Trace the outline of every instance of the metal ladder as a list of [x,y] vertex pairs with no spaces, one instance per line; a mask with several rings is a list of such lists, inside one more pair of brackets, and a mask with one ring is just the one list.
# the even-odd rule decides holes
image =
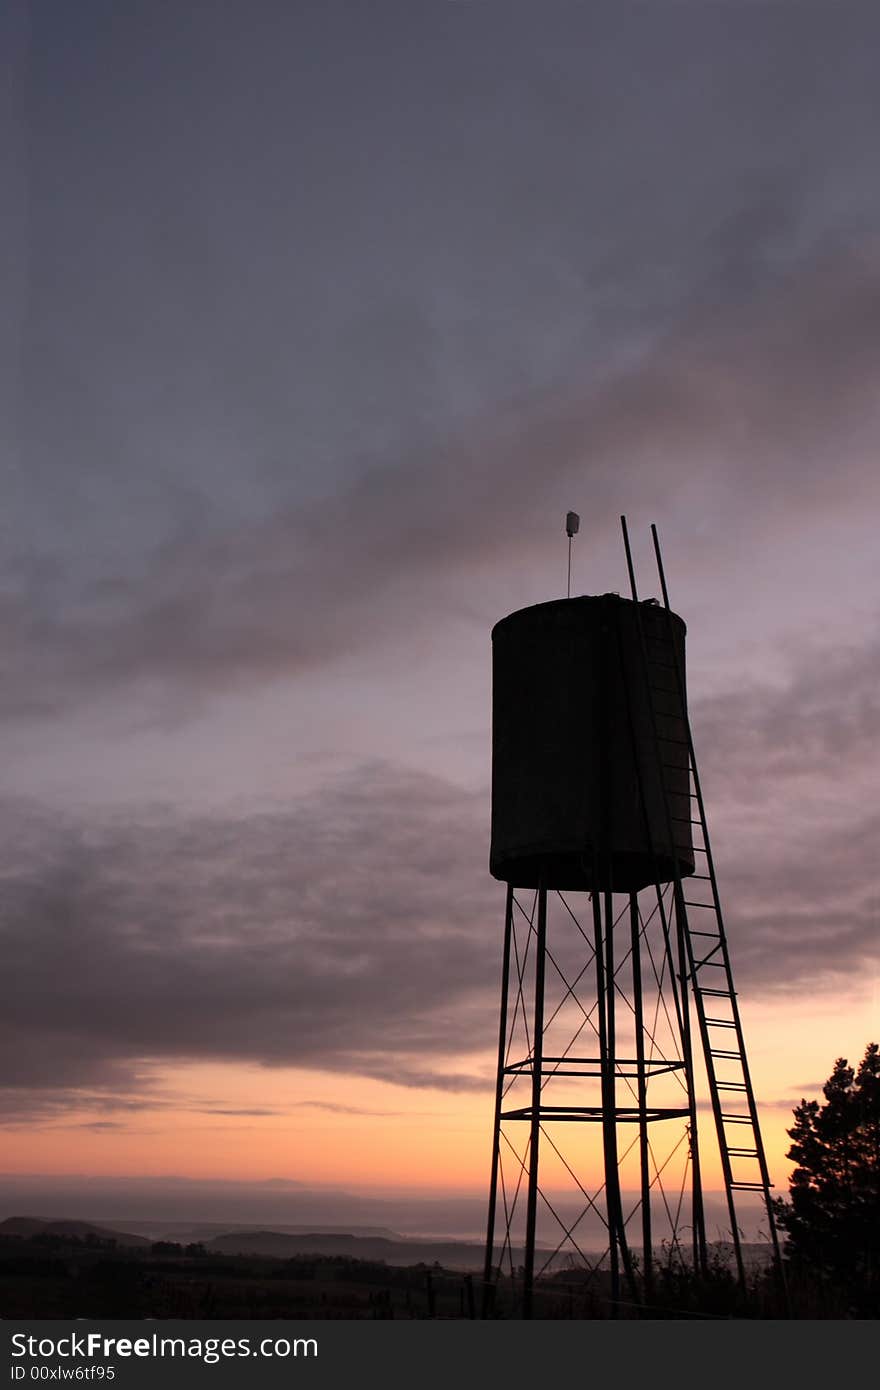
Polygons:
[[[643,651],[647,656],[646,683],[658,750],[658,762],[665,792],[667,770],[684,771],[684,761],[670,762],[663,747],[686,748],[688,787],[686,816],[675,815],[667,804],[668,821],[689,827],[697,871],[683,879],[676,873],[674,885],[676,912],[683,928],[688,973],[682,987],[691,986],[702,1044],[728,1208],[734,1256],[739,1283],[745,1289],[746,1275],[736,1198],[743,1193],[759,1193],[764,1199],[775,1270],[782,1281],[781,1253],[773,1213],[770,1180],[750,1074],[709,837],[705,809],[684,696],[684,682],[677,655],[668,594],[656,526],[651,529],[666,618],[664,636],[645,634],[640,604],[636,601],[636,620]],[[672,718],[685,729],[684,740],[659,733],[661,721]],[[673,685],[657,685],[650,672],[670,670]],[[674,700],[675,712],[658,707],[662,695]],[[629,548],[625,519],[621,517],[628,558]],[[708,892],[710,901],[700,900]]]

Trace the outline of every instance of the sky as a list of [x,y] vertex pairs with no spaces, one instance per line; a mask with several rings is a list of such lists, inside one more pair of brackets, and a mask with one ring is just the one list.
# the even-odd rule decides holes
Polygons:
[[491,625],[509,611],[565,593],[565,511],[579,511],[572,592],[626,590],[618,516],[627,513],[645,593],[652,591],[648,524],[658,523],[674,607],[686,619],[692,724],[772,1176],[784,1191],[791,1107],[880,1033],[876,866],[880,628],[875,559],[880,425],[880,96],[875,82],[880,20],[875,5],[754,2],[578,4],[571,0],[371,0],[371,5],[187,0],[18,0],[6,14],[5,181],[0,436],[5,502],[0,528],[0,798],[4,1180],[183,1182],[203,1191],[281,1183],[424,1200],[487,1190],[504,889],[488,876]]

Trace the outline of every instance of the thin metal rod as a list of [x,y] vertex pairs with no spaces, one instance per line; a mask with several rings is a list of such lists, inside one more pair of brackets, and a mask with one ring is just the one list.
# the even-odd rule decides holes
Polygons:
[[538,890],[538,911],[535,974],[532,1089],[526,1224],[526,1241],[524,1259],[523,1304],[523,1319],[530,1319],[532,1314],[538,1186],[538,1166],[541,1108],[542,1060],[543,1044],[547,909],[547,890],[542,881]]
[[[685,714],[685,727],[689,757],[716,917],[718,930],[741,1066],[760,1173],[776,1272],[786,1306],[788,1302],[785,1275],[770,1193],[771,1184],[752,1082],[749,1070],[739,1009],[733,979],[702,793],[689,720]],[[725,1175],[732,1172],[714,1075],[714,1065],[701,997],[697,992],[696,970],[692,964],[691,970],[697,1003],[700,1027],[710,1077],[713,1103]],[[668,623],[671,610],[657,528],[652,523],[651,531],[659,579]],[[741,1284],[745,1287],[745,1275],[734,1209],[733,1192],[729,1187],[729,1207],[732,1213],[732,1236]],[[683,680],[673,646],[673,664],[676,683],[683,710]]]
[[[635,1298],[638,1294],[624,1220],[620,1185],[619,1154],[617,1139],[618,1110],[616,1096],[616,977],[614,947],[614,918],[612,890],[608,888],[604,895],[605,935],[605,973],[607,996],[607,1029],[608,1053],[606,1074],[607,1080],[607,1094],[603,1103],[610,1118],[612,1167],[606,1177],[606,1184],[610,1184],[611,1197],[615,1213],[616,1243],[631,1295]],[[616,1250],[612,1247],[612,1270],[616,1262]],[[616,1278],[619,1293],[619,1273]]]
[[641,927],[637,892],[630,892],[630,922],[631,956],[639,1118],[639,1142],[644,1294],[645,1301],[649,1301],[653,1282],[651,1219],[651,1190],[649,1160],[649,1143],[647,1113],[647,1074],[645,1062],[643,1005],[641,962]]
[[621,515],[620,519],[621,524],[632,599],[634,603],[638,603],[638,596],[633,561],[625,515]]
[[489,1202],[481,1311],[484,1319],[488,1313],[493,1266],[495,1224],[498,1178],[500,1159],[500,1141],[501,1113],[504,1091],[509,979],[513,914],[513,886],[508,884],[506,901],[498,1055]]
[[595,888],[592,894],[599,1045],[601,1061],[601,1079],[603,1150],[605,1178],[606,1211],[609,1234],[612,1316],[616,1318],[620,1293],[619,1259],[622,1254],[628,1280],[634,1287],[634,1278],[625,1237],[619,1182],[616,1127],[613,1043],[609,1028],[613,1031],[613,1021],[610,1017],[609,1003],[613,998],[614,982],[612,920],[609,901],[611,894],[605,893],[605,929],[603,942],[603,925],[602,894]]
[[664,570],[659,542],[659,538],[656,525],[652,522],[651,527],[652,538],[664,605],[667,610],[670,610],[670,605]]
[[[690,1007],[687,987],[688,963],[694,972],[686,908],[663,761],[661,756],[656,712],[651,692],[650,670],[641,609],[639,601],[625,515],[620,517],[633,602],[641,665],[653,735],[655,759],[673,875],[673,891],[677,929],[678,967],[681,995],[680,1023],[689,1115],[688,1125],[692,1172],[692,1204],[695,1265],[704,1276],[707,1269],[704,1215],[697,1120],[697,1108],[690,1021]],[[678,676],[674,639],[670,625],[669,632],[681,715],[685,728],[689,728],[684,701],[684,695]],[[695,765],[691,754],[688,769]],[[735,1252],[739,1248],[734,1234]],[[722,1150],[722,1166],[726,1159]]]
[[[591,895],[593,915],[599,1053],[601,1060],[601,1089],[606,1208],[611,1264],[613,1309],[619,1296],[619,1276],[617,1270],[616,1216],[612,1194],[612,1171],[616,1171],[616,1161],[614,1157],[614,1116],[609,1110],[607,1081],[608,1059],[607,1004],[603,942],[602,903],[600,891],[595,886]],[[594,854],[594,867],[598,858]]]
[[[673,887],[678,955],[678,967],[681,989],[683,1016],[682,1043],[689,1111],[688,1127],[692,1176],[692,1213],[693,1255],[695,1267],[704,1278],[708,1271],[700,1156],[698,1138],[694,1067],[689,994],[687,986],[689,963],[687,915],[680,876],[676,875]],[[724,1153],[720,1156],[724,1165]]]
[[617,1317],[620,1297],[619,1242],[623,1235],[622,1224],[622,1213],[619,1209],[619,1188],[616,1119],[614,957],[613,944],[613,913],[611,893],[606,890],[603,895],[604,908],[606,1014],[606,1039],[607,1053],[603,1060],[602,1077],[603,1129],[606,1165],[606,1187],[609,1215],[612,1316]]

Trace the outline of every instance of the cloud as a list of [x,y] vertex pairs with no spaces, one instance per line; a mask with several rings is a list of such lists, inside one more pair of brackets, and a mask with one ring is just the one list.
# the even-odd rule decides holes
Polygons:
[[486,874],[484,800],[429,777],[382,765],[366,766],[288,811],[235,819],[135,818],[114,824],[82,825],[7,805],[3,817],[15,855],[5,864],[2,939],[8,989],[0,1022],[8,1115],[25,1105],[53,1115],[65,1090],[86,1105],[97,1095],[151,1099],[151,1065],[185,1058],[255,1062],[267,1066],[303,1066],[389,1079],[400,1085],[459,1089],[487,1084],[449,1060],[490,1043],[497,1003],[487,1010],[487,988],[496,979],[501,891]]
[[880,909],[874,874],[880,830],[873,791],[880,777],[877,736],[880,717],[877,676],[880,665],[880,635],[870,629],[862,646],[811,642],[807,650],[792,653],[786,679],[774,686],[753,684],[697,701],[691,715],[736,977],[767,990],[787,991],[809,980],[816,987],[849,985],[876,967]]
[[364,1116],[389,1117],[398,1115],[403,1112],[370,1109],[338,1103],[309,1100],[294,1103],[295,1108],[307,1108],[333,1114]]
[[790,653],[786,678],[779,686],[755,683],[697,700],[694,713],[700,741],[699,751],[713,776],[723,774],[725,796],[740,797],[757,778],[768,787],[784,785],[787,793],[793,781],[819,779],[844,782],[873,756],[880,715],[880,695],[877,678],[880,671],[880,622],[865,623],[859,644],[812,638],[804,648]]
[[[402,1086],[486,1090],[486,1069],[460,1059],[492,1051],[496,1023],[502,889],[487,876],[487,798],[427,775],[377,761],[357,768],[281,811],[204,817],[154,809],[111,818],[67,818],[29,804],[9,803],[3,808],[3,955],[8,988],[0,1021],[6,1115],[58,1116],[68,1103],[108,1110],[173,1104],[156,1082],[156,1071],[181,1059],[308,1067],[386,1080]],[[856,805],[831,815],[833,790],[875,760],[874,647],[827,652],[819,659],[795,662],[787,685],[705,699],[694,710],[724,905],[737,981],[754,995],[812,987],[849,988],[876,956],[878,918],[874,873],[880,817]]]
[[240,1117],[266,1117],[285,1113],[284,1111],[270,1107],[201,1107],[199,1113],[216,1115]]
[[40,564],[29,560],[0,597],[5,659],[0,707],[6,716],[50,717],[87,701],[123,694],[182,718],[215,694],[315,669],[370,646],[388,642],[470,606],[473,576],[510,561],[512,543],[520,561],[545,553],[550,533],[532,523],[550,507],[562,507],[565,488],[590,497],[582,524],[586,543],[600,540],[611,516],[637,496],[640,508],[663,512],[700,477],[706,505],[735,530],[744,517],[754,544],[771,528],[834,512],[847,515],[876,495],[873,442],[879,421],[875,384],[880,366],[880,247],[865,243],[838,246],[788,267],[762,294],[707,307],[701,299],[629,361],[605,376],[525,395],[501,414],[439,442],[433,437],[363,468],[329,499],[280,507],[258,519],[218,528],[187,521],[133,573],[116,569],[83,586],[64,574],[49,582]]
[[[130,1116],[170,1108],[174,1103],[166,1090],[145,1070],[131,1067],[111,1056],[90,1057],[78,1053],[65,1068],[57,1066],[51,1071],[43,1071],[43,1058],[25,1076],[13,1066],[4,1068],[0,1080],[0,1093],[5,1108],[0,1123],[14,1128],[25,1127],[66,1125],[71,1111]],[[129,1127],[123,1122],[96,1119],[82,1122],[85,1128]]]

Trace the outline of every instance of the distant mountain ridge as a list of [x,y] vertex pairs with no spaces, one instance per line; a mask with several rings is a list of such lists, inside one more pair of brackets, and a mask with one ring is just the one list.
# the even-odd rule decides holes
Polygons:
[[120,1246],[147,1248],[152,1244],[146,1237],[78,1220],[58,1219],[46,1219],[22,1216],[7,1218],[0,1223],[0,1236],[16,1236],[26,1239],[41,1234],[74,1237],[83,1240],[90,1236],[103,1240],[113,1240]]
[[221,1254],[259,1255],[280,1258],[289,1258],[301,1255],[334,1255],[402,1266],[437,1263],[452,1269],[476,1269],[483,1266],[484,1246],[470,1242],[360,1236],[347,1232],[281,1232],[273,1230],[235,1231],[206,1241],[206,1249]]
[[[391,1231],[386,1235],[369,1232],[358,1233],[342,1228],[306,1227],[296,1230],[226,1230],[212,1238],[200,1237],[205,1250],[220,1255],[256,1255],[283,1259],[305,1254],[337,1256],[404,1265],[440,1263],[452,1268],[471,1269],[481,1267],[483,1258],[483,1246],[466,1242],[408,1238]],[[131,1249],[148,1250],[155,1243],[152,1238],[85,1221],[14,1216],[0,1222],[0,1236],[28,1239],[40,1235],[66,1236],[85,1240],[90,1236]],[[183,1233],[170,1231],[163,1238],[181,1245],[198,1236],[191,1228]]]
[[[258,1230],[269,1230],[283,1234],[342,1234],[360,1237],[373,1237],[405,1242],[409,1237],[387,1226],[325,1223],[273,1223],[269,1226],[255,1221],[205,1222],[168,1222],[135,1220],[127,1221],[120,1219],[119,1225],[153,1240],[165,1240],[181,1243],[208,1242],[214,1238],[242,1232],[251,1233]],[[445,1240],[457,1238],[440,1235],[436,1239]],[[104,1224],[114,1226],[116,1222],[108,1219]],[[434,1238],[428,1235],[418,1237],[425,1240]]]
[[[163,1238],[183,1247],[188,1243],[200,1243],[207,1254],[222,1256],[253,1256],[281,1260],[307,1256],[355,1259],[402,1267],[437,1264],[451,1270],[471,1271],[481,1269],[485,1255],[482,1242],[402,1236],[390,1230],[387,1235],[376,1234],[368,1228],[353,1229],[312,1227],[277,1229],[221,1229],[221,1233],[205,1239],[206,1231],[186,1224],[183,1231],[168,1231]],[[87,1240],[89,1236],[135,1251],[149,1252],[155,1239],[87,1221],[16,1216],[0,1221],[0,1236],[26,1240],[43,1234]],[[767,1244],[743,1243],[743,1252],[749,1265],[759,1267],[770,1259]],[[556,1270],[564,1263],[564,1255],[537,1248],[536,1253],[545,1269]],[[730,1244],[719,1240],[710,1249],[722,1262],[733,1260]],[[513,1250],[510,1257],[516,1265],[524,1258],[522,1250]]]

